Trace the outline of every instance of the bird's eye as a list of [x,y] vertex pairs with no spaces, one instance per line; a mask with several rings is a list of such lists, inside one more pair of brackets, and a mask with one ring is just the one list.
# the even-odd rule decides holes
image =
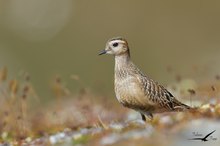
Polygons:
[[118,46],[118,43],[113,43],[113,46],[116,47]]

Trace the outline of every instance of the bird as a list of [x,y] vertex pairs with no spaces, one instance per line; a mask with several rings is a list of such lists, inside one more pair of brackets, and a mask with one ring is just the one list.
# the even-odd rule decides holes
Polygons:
[[207,139],[210,135],[216,131],[217,130],[215,130],[211,132],[204,137],[202,138],[193,138],[188,140],[200,140],[206,142],[204,141],[209,141]]
[[107,41],[106,46],[104,50],[100,51],[99,55],[108,54],[113,55],[115,59],[114,76],[114,88],[116,97],[120,104],[121,104],[125,107],[132,109],[140,113],[142,120],[146,122],[147,118],[150,122],[153,118],[153,114],[156,113],[168,112],[177,111],[184,111],[191,108],[191,107],[178,101],[164,86],[155,81],[145,74],[131,61],[130,51],[127,40],[121,37],[115,37]]

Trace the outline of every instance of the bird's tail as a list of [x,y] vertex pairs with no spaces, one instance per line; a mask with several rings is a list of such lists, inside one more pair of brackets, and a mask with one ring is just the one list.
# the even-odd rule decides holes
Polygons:
[[194,108],[182,103],[179,101],[175,99],[174,104],[174,110],[181,111],[191,110],[194,109]]

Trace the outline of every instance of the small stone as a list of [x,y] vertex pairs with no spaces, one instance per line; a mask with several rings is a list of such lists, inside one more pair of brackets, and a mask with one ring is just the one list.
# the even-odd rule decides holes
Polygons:
[[8,137],[8,133],[7,132],[3,132],[1,135],[2,139],[6,139]]
[[173,121],[170,116],[164,116],[160,118],[160,123],[162,124],[169,125],[173,123]]
[[120,135],[116,134],[112,134],[108,135],[101,139],[100,144],[103,145],[111,145],[115,143],[120,139]]
[[74,140],[81,138],[82,136],[82,134],[81,133],[77,133],[73,135],[73,139],[76,139]]
[[202,105],[200,109],[201,109],[205,110],[210,109],[210,104],[205,104],[203,105]]
[[66,135],[62,132],[63,133],[59,133],[58,132],[57,137],[62,138],[66,137],[64,136]]
[[217,100],[213,98],[212,97],[209,101],[210,104],[215,105],[217,102]]
[[117,131],[121,131],[125,126],[123,124],[119,123],[113,123],[109,125],[110,128]]
[[29,143],[30,142],[32,141],[32,138],[30,137],[28,137],[24,140]]
[[51,144],[56,144],[57,142],[57,140],[55,136],[51,136],[50,135],[49,140]]

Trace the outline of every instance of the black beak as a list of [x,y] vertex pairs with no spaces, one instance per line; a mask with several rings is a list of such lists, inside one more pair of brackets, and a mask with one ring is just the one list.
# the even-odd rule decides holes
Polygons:
[[98,55],[102,55],[107,53],[106,50],[102,50]]

